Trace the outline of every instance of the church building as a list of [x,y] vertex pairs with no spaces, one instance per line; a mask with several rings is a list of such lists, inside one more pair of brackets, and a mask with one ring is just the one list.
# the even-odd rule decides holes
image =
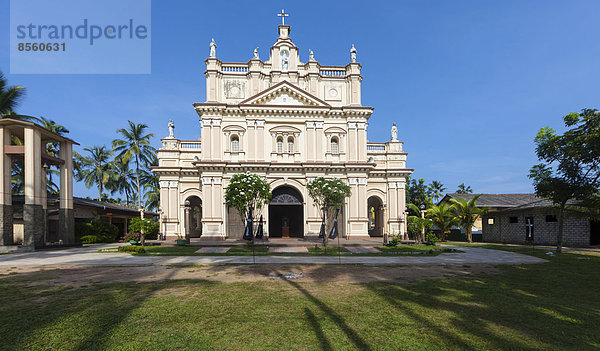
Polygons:
[[196,140],[180,140],[175,137],[173,121],[169,122],[169,136],[161,140],[163,145],[158,151],[159,166],[152,170],[160,176],[161,230],[168,240],[185,235],[211,240],[242,237],[245,223],[236,210],[227,206],[224,199],[225,189],[233,174],[249,172],[265,177],[269,181],[273,197],[270,204],[263,209],[265,236],[272,238],[299,238],[319,235],[321,221],[319,212],[308,195],[307,182],[319,176],[340,178],[351,187],[351,196],[347,199],[338,217],[340,234],[347,239],[371,237],[386,234],[405,234],[405,180],[414,170],[405,167],[407,155],[398,139],[395,123],[391,128],[390,142],[368,142],[367,129],[374,107],[363,106],[361,99],[361,64],[357,62],[357,49],[352,45],[348,63],[342,66],[324,66],[316,60],[312,51],[308,49],[306,62],[301,61],[300,49],[294,44],[290,36],[291,27],[283,23],[278,26],[278,36],[266,61],[260,60],[257,48],[248,62],[222,62],[217,55],[217,46],[214,40],[210,43],[210,53],[206,61],[206,101],[193,104],[200,120],[200,137]]

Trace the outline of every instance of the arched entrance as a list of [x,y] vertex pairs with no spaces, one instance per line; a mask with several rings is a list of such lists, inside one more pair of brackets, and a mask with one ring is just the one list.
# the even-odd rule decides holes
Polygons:
[[376,237],[383,236],[383,226],[384,228],[383,219],[383,204],[379,197],[375,196],[368,197],[368,234],[372,237]]
[[289,186],[280,186],[272,191],[272,199],[269,208],[269,237],[281,237],[285,238],[290,237],[297,237],[299,238],[304,236],[304,231],[303,198],[299,191]]
[[187,222],[189,230],[189,236],[192,238],[196,238],[202,236],[202,202],[200,198],[196,196],[191,196],[185,201],[189,201],[190,205],[189,213],[188,215]]

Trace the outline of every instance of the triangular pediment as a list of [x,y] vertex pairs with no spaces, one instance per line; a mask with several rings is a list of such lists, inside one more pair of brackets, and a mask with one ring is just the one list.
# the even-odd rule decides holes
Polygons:
[[290,83],[286,81],[283,81],[257,94],[241,102],[240,105],[253,105],[276,106],[286,106],[325,107],[331,106],[325,102]]

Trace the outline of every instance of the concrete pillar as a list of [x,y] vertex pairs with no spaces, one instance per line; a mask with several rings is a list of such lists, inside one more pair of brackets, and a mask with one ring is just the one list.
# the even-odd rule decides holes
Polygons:
[[39,247],[44,246],[44,222],[44,211],[41,204],[41,183],[39,179],[42,173],[41,154],[41,136],[39,131],[30,127],[24,129],[24,164],[25,180],[24,185],[25,201],[23,209],[24,227],[24,246],[34,246]]
[[0,128],[0,174],[2,177],[2,181],[0,181],[0,245],[9,245],[13,244],[13,219],[12,200],[11,177],[11,157],[5,154],[5,146],[10,144],[10,131],[6,128]]
[[59,157],[65,161],[60,167],[60,188],[59,192],[60,196],[59,221],[59,240],[66,244],[75,243],[74,232],[74,219],[73,196],[73,163],[72,144],[68,142],[61,142],[59,153]]

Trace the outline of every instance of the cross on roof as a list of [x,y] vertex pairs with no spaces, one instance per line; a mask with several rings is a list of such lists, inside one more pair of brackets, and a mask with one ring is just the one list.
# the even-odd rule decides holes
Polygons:
[[281,14],[277,14],[277,16],[282,18],[282,25],[285,25],[285,17],[286,17],[290,16],[284,12],[284,9],[282,9]]

